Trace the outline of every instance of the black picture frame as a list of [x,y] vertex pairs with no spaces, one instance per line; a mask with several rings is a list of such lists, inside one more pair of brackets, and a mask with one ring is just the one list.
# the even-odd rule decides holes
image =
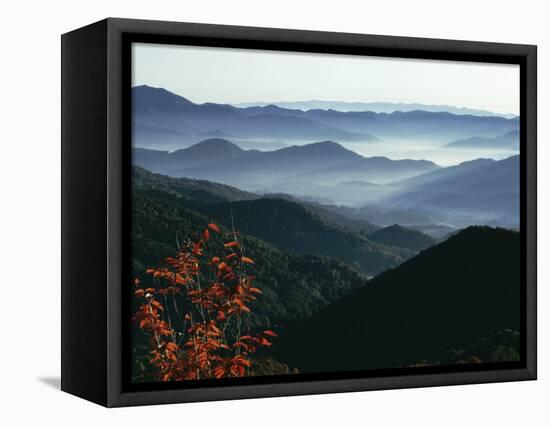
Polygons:
[[[481,383],[536,379],[536,235],[537,46],[524,45],[338,33],[110,18],[62,35],[62,384],[62,390],[108,407],[215,400]],[[520,158],[521,212],[520,216],[522,288],[521,361],[517,363],[462,367],[460,371],[449,367],[431,367],[385,371],[271,377],[174,384],[131,385],[128,380],[128,346],[130,315],[128,304],[129,262],[131,119],[130,48],[131,42],[147,42],[324,53],[520,64]]]

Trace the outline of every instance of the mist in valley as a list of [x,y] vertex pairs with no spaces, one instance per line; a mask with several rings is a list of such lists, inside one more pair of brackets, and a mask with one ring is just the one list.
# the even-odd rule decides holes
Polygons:
[[291,196],[298,202],[330,208],[348,219],[368,221],[378,226],[401,225],[425,230],[430,235],[440,238],[442,233],[476,224],[517,228],[519,223],[519,117],[460,115],[443,111],[347,112],[332,110],[304,110],[284,108],[275,105],[240,107],[224,104],[196,104],[162,89],[140,86],[135,88],[133,126],[134,164],[156,173],[221,183],[265,197]]

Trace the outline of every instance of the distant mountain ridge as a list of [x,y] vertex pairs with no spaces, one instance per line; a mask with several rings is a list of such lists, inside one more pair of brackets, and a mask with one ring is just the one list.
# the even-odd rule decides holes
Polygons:
[[302,114],[307,118],[342,128],[352,132],[366,132],[384,140],[398,140],[407,139],[437,142],[449,142],[475,136],[494,137],[519,128],[519,121],[517,117],[508,119],[494,116],[457,115],[447,112],[431,112],[416,110],[403,112],[397,111],[390,113],[360,112],[343,112],[332,110],[310,110]]
[[486,166],[494,164],[496,160],[485,158],[479,158],[477,159],[463,162],[456,165],[438,169],[415,176],[395,183],[394,185],[410,188],[426,183],[438,180],[457,177],[458,176],[466,176],[473,171],[481,169]]
[[343,112],[363,112],[367,111],[376,112],[390,113],[398,111],[405,112],[417,110],[421,110],[431,112],[448,112],[453,114],[462,115],[494,116],[506,118],[513,118],[517,115],[498,113],[486,110],[463,107],[458,107],[447,105],[436,105],[416,103],[390,102],[353,102],[322,100],[310,100],[306,101],[291,101],[269,102],[255,102],[235,103],[232,105],[242,108],[275,106],[287,109],[298,109],[305,111],[315,109],[332,109]]
[[433,171],[396,183],[395,186],[404,186],[406,192],[416,195],[428,191],[440,193],[446,193],[458,190],[472,194],[497,194],[501,192],[508,192],[519,193],[519,155],[514,155],[502,160],[481,159],[462,163],[458,165]]
[[[229,134],[244,138],[277,138],[315,140],[326,138],[344,140],[375,140],[371,135],[354,133],[334,126],[319,122],[294,114],[287,115],[264,113],[266,114],[249,115],[245,112],[228,104],[217,104],[211,103],[197,104],[163,89],[144,85],[135,87],[132,91],[134,134],[135,143],[139,146],[184,146],[197,141],[203,134],[222,135]],[[156,128],[163,131],[169,130],[181,136],[169,138],[164,134],[157,137],[152,134],[142,134],[139,129],[145,126],[150,129]]]
[[[519,222],[519,155],[504,160],[480,159],[464,162],[456,166],[441,168],[430,162],[419,160],[391,160],[380,157],[366,158],[329,141],[265,152],[254,150],[244,150],[224,139],[209,139],[191,147],[169,153],[138,148],[134,149],[134,164],[150,171],[176,177],[183,177],[221,183],[253,193],[284,193],[324,204],[337,204],[368,208],[365,215],[357,218],[384,225],[398,222],[402,225],[438,224],[461,228],[474,223],[491,224],[515,228]],[[390,223],[374,220],[378,210],[397,213],[401,211],[411,217],[405,223],[398,216],[381,213]]]
[[469,138],[465,140],[461,140],[453,142],[447,145],[448,147],[457,148],[489,149],[500,149],[514,151],[519,151],[520,139],[519,130],[513,130],[505,134],[494,138],[475,137]]
[[144,85],[132,90],[133,113],[154,112],[161,112],[174,113],[184,108],[194,105],[192,102],[181,96],[162,88],[157,88],[153,89],[148,86]]
[[333,184],[354,179],[358,176],[375,181],[395,181],[440,168],[435,163],[424,160],[391,160],[384,157],[364,157],[331,141],[318,142],[300,146],[292,146],[266,152],[255,150],[244,150],[226,139],[207,139],[188,148],[172,152],[148,150],[141,148],[134,148],[134,164],[154,172],[176,177],[184,177],[216,181],[247,190],[266,190],[274,188],[271,192],[280,192],[275,189],[277,183],[284,182],[285,186],[303,187],[307,183],[314,183],[321,179],[330,179]]
[[483,159],[462,163],[458,165],[434,171],[395,183],[396,191],[380,203],[387,207],[412,208],[421,209],[441,217],[446,217],[450,224],[460,227],[470,223],[475,219],[476,223],[493,224],[514,228],[519,226],[520,178],[520,165],[519,154],[499,161]]

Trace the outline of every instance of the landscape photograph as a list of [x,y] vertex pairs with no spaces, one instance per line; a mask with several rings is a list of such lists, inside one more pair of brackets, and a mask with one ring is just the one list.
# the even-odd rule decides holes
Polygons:
[[399,371],[437,367],[478,368],[520,361],[520,165],[519,66],[513,65],[142,43],[132,43],[131,290],[131,382],[144,383],[351,372]]

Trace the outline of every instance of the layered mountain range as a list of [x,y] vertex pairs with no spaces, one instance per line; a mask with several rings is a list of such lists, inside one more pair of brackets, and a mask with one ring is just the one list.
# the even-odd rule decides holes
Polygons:
[[512,151],[519,151],[520,139],[519,130],[513,130],[503,135],[492,137],[478,137],[480,136],[473,137],[463,140],[456,141],[449,144],[446,146],[453,148],[477,149],[490,150],[496,149]]
[[[132,275],[146,280],[145,271],[176,253],[182,242],[192,240],[210,223],[218,224],[222,233],[239,232],[248,257],[255,259],[251,270],[262,293],[242,325],[252,332],[268,327],[280,334],[269,354],[288,371],[312,372],[375,369],[420,365],[512,361],[519,359],[519,246],[519,193],[520,189],[519,118],[476,111],[430,106],[398,106],[371,104],[342,105],[319,103],[239,106],[209,103],[198,104],[163,89],[141,86],[133,88],[132,251]],[[470,160],[443,167],[428,159],[433,147]],[[372,155],[374,146],[390,145],[399,142],[399,155]]]
[[186,177],[210,180],[231,185],[248,190],[262,190],[277,191],[282,188],[282,192],[294,182],[309,185],[327,181],[333,184],[361,178],[373,183],[385,183],[400,180],[440,168],[435,163],[424,160],[393,160],[383,157],[364,157],[332,141],[318,142],[300,146],[292,146],[272,151],[244,150],[227,140],[218,138],[204,140],[190,147],[171,152],[150,150],[139,148],[134,149],[134,163],[151,171],[177,177]]
[[396,207],[403,209],[416,209],[433,212],[435,216],[453,217],[455,223],[465,225],[473,223],[482,223],[495,224],[513,228],[519,226],[520,176],[520,163],[519,154],[502,160],[481,159],[426,173],[400,182],[394,185],[396,191],[388,196],[381,204],[387,208]]
[[266,102],[251,102],[234,104],[234,106],[243,108],[250,107],[263,107],[271,105],[275,105],[281,108],[292,109],[299,109],[305,111],[315,109],[330,109],[347,112],[357,112],[370,111],[380,113],[390,113],[398,111],[405,112],[419,110],[431,112],[445,112],[460,115],[494,116],[508,118],[515,118],[514,114],[503,114],[485,110],[463,107],[458,107],[450,105],[437,105],[417,103],[389,102],[354,102],[321,100],[311,100],[307,101],[292,101]]
[[197,142],[208,137],[230,138],[237,140],[270,142],[285,141],[307,141],[331,140],[339,142],[371,142],[380,140],[407,139],[417,139],[447,143],[474,137],[496,137],[519,128],[519,119],[494,116],[485,116],[418,110],[386,112],[360,111],[338,111],[334,109],[292,109],[271,105],[240,108],[227,104],[204,103],[197,104],[164,89],[138,85],[132,91],[134,142],[136,146],[174,150]]
[[286,194],[321,204],[353,207],[355,211],[345,214],[350,218],[367,220],[383,225],[398,223],[404,225],[445,224],[459,228],[470,224],[483,223],[517,228],[519,222],[519,155],[502,160],[478,159],[443,168],[427,160],[393,160],[383,157],[364,157],[331,141],[289,147],[273,151],[244,150],[225,139],[208,139],[190,147],[172,152],[135,148],[134,153],[134,164],[154,172],[171,176],[209,180],[261,194]]

